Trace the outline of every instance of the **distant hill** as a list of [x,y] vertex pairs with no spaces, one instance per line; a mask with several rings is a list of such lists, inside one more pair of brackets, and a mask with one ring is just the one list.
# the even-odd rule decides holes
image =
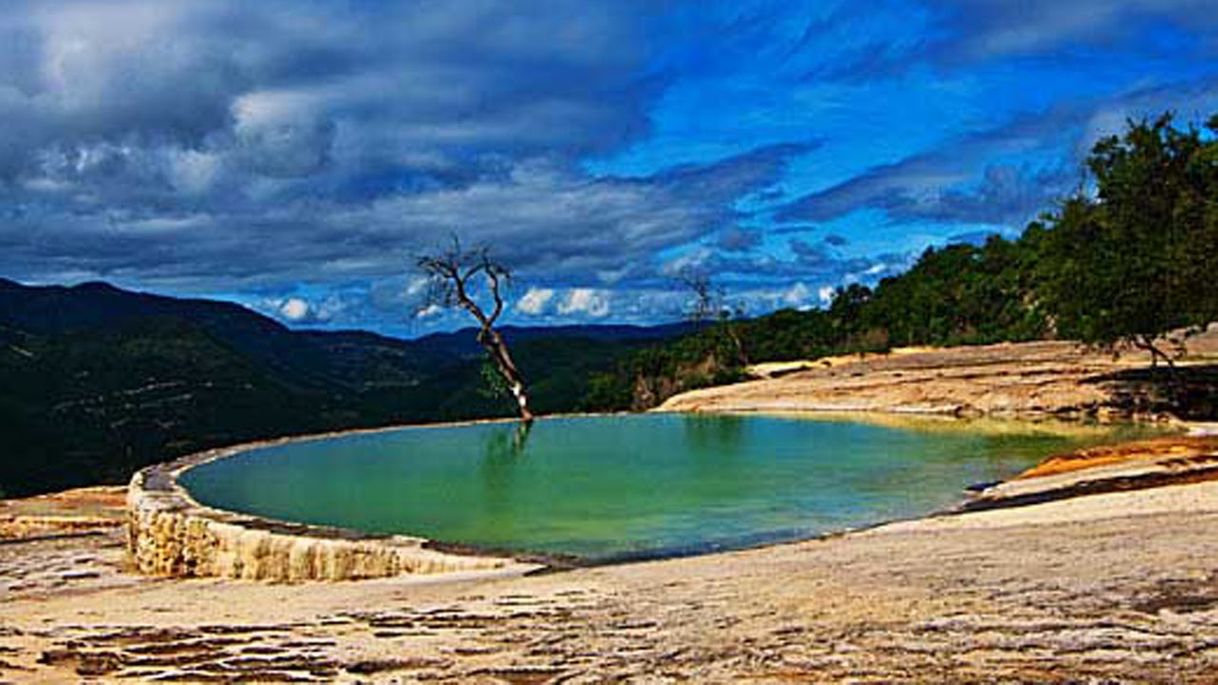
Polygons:
[[[482,358],[472,329],[405,340],[359,331],[296,331],[237,304],[199,299],[183,299],[126,291],[104,283],[33,288],[0,278],[0,491],[12,496],[99,482],[121,482],[143,465],[207,447],[279,435],[356,427],[504,415],[511,407],[480,392]],[[508,327],[504,330],[533,386],[539,412],[579,410],[591,374],[609,369],[632,349],[685,332],[685,325],[646,328],[627,326]]]
[[[573,338],[611,342],[634,341],[656,341],[674,338],[692,331],[697,327],[688,321],[650,326],[605,324],[591,325],[567,325],[543,327],[526,327],[507,325],[500,327],[500,332],[513,342],[523,342],[528,340]],[[434,333],[410,341],[419,344],[434,344],[443,347],[455,346],[476,349],[475,335],[477,328],[471,327],[454,332]]]

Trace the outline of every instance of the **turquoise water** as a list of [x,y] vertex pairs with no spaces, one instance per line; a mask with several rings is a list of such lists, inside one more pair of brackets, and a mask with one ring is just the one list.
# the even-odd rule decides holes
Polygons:
[[1050,454],[1079,446],[1126,438],[1133,429],[1062,432],[1030,426],[950,425],[939,421],[892,426],[852,421],[748,416],[660,415],[540,419],[526,435],[513,423],[405,429],[301,442],[253,450],[189,470],[181,480],[200,503],[280,519],[384,533],[402,533],[496,549],[567,554],[594,560],[699,552],[797,538],[931,512],[958,502],[966,485],[1007,478]]

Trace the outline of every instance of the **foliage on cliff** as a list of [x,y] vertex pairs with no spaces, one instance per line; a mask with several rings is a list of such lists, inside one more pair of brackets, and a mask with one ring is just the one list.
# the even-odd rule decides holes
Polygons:
[[[827,310],[783,311],[734,325],[753,362],[816,358],[824,355],[885,350],[895,346],[979,344],[1056,337],[1105,346],[1128,342],[1164,359],[1168,354],[1156,340],[1169,331],[1203,325],[1218,318],[1218,168],[1218,116],[1210,120],[1207,133],[1195,126],[1177,128],[1168,114],[1154,120],[1130,121],[1124,134],[1099,140],[1086,162],[1091,182],[1028,227],[1017,241],[993,235],[981,245],[955,244],[926,250],[906,273],[882,280],[874,289],[856,284],[839,290]],[[641,351],[593,380],[587,405],[601,410],[651,407],[676,392],[739,376],[743,370],[724,346],[725,332],[721,324],[676,342]]]

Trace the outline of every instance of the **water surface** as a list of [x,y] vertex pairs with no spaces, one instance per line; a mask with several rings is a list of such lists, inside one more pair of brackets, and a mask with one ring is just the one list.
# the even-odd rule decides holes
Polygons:
[[1138,428],[1057,430],[1030,424],[962,424],[943,421],[878,423],[844,419],[659,414],[655,415],[563,418],[538,421],[526,435],[514,424],[489,424],[405,429],[299,442],[253,450],[189,470],[181,480],[198,501],[212,506],[274,518],[382,533],[403,533],[497,549],[568,554],[598,560],[697,552],[791,539],[933,512],[959,501],[964,486],[1009,477],[1048,455],[1087,444],[1118,441],[1142,431]]

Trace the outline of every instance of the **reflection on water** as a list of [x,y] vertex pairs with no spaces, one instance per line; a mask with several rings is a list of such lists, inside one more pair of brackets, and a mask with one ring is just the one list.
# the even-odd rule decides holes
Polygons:
[[490,547],[565,553],[598,558],[739,546],[767,540],[791,539],[901,517],[920,515],[956,503],[966,485],[1009,477],[1052,453],[1133,436],[1141,429],[1105,427],[1069,430],[1026,424],[860,421],[855,417],[786,418],[751,415],[648,415],[552,419],[532,424],[488,424],[403,430],[289,444],[256,450],[189,470],[182,481],[200,501],[210,505],[284,519],[390,533],[408,533]]
[[533,423],[519,422],[511,426],[504,426],[496,425],[494,429],[487,432],[485,439],[485,453],[488,460],[495,459],[514,459],[524,454]]
[[483,446],[484,456],[479,465],[479,469],[483,486],[484,505],[487,511],[496,518],[498,524],[507,529],[515,529],[513,494],[517,489],[514,484],[518,462],[526,456],[527,443],[533,424],[522,422],[513,425],[496,425],[490,430],[486,431]]
[[742,415],[722,415],[690,414],[682,416],[686,439],[694,449],[717,453],[737,448],[741,442],[746,420]]

